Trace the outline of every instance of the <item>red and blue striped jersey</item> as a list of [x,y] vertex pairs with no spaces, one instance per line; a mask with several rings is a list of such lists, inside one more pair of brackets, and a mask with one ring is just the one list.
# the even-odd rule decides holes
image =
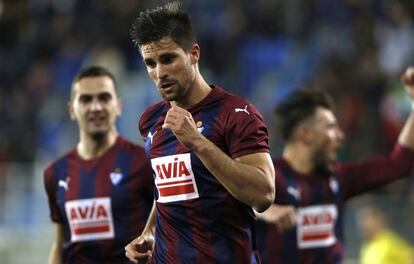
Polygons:
[[389,157],[377,157],[366,161],[349,164],[339,164],[334,174],[329,177],[323,177],[319,175],[304,175],[297,172],[283,159],[274,160],[276,171],[276,186],[277,190],[276,203],[282,205],[291,205],[297,208],[297,227],[283,233],[278,232],[274,225],[258,222],[258,244],[263,263],[315,264],[323,263],[330,264],[336,264],[343,263],[344,256],[343,209],[346,201],[355,196],[379,187],[410,174],[414,161],[414,152],[397,144]]
[[52,221],[63,225],[64,229],[63,262],[76,264],[89,263],[130,263],[125,256],[124,248],[127,244],[141,233],[144,227],[153,202],[153,182],[151,169],[147,162],[143,148],[133,144],[118,136],[115,144],[100,157],[90,160],[80,158],[75,148],[48,166],[44,173],[44,181],[49,203]]
[[[200,264],[205,263],[259,263],[255,240],[255,219],[251,208],[234,198],[206,168],[197,156],[181,145],[170,130],[163,130],[162,126],[167,112],[170,108],[170,102],[162,101],[146,110],[141,117],[139,124],[140,132],[144,139],[147,157],[150,161],[155,176],[157,216],[157,222],[155,238],[154,262],[167,264],[184,263]],[[212,86],[212,90],[209,95],[200,102],[188,110],[192,115],[198,129],[203,135],[233,159],[245,155],[261,152],[269,152],[267,129],[261,116],[253,106],[246,100],[226,92],[220,88]]]

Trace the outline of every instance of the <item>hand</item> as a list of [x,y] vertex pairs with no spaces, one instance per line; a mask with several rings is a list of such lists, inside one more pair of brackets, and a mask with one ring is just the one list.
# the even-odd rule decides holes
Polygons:
[[280,233],[284,232],[296,226],[297,221],[296,220],[296,212],[295,207],[291,206],[285,206],[273,204],[272,206],[268,208],[264,213],[258,214],[258,218],[265,222],[270,224],[274,224],[277,229]]
[[414,99],[414,67],[408,67],[401,77],[401,80],[403,83],[407,92],[413,101]]
[[152,253],[154,248],[154,237],[151,235],[141,235],[128,244],[125,248],[126,253],[125,254],[128,259],[134,263],[144,264],[149,262],[152,257]]
[[164,129],[170,129],[174,134],[180,143],[188,149],[193,150],[196,142],[199,137],[200,139],[201,133],[197,129],[191,113],[180,107],[176,106],[172,106],[170,110],[167,113],[164,123],[162,127]]

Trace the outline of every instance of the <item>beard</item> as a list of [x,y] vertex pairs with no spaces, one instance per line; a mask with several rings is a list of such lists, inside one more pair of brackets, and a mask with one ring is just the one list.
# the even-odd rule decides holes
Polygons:
[[166,100],[171,102],[172,101],[176,101],[185,96],[187,92],[188,88],[187,90],[184,86],[177,84],[175,90],[168,92],[164,92],[161,88],[160,91],[160,95]]
[[313,163],[314,163],[314,167],[313,172],[314,174],[323,177],[321,178],[326,178],[330,177],[333,172],[333,169],[331,168],[329,159],[325,156],[328,156],[322,151],[317,151],[319,152],[315,153]]
[[91,134],[91,137],[95,142],[100,143],[104,141],[105,137],[107,134],[107,132],[101,131],[96,131]]

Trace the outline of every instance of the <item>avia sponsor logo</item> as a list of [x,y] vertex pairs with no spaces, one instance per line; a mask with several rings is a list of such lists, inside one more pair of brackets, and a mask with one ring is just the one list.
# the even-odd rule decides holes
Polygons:
[[320,225],[324,224],[328,224],[333,223],[334,220],[331,214],[327,212],[317,215],[304,215],[302,219],[301,218],[302,224],[303,226]]
[[67,201],[65,204],[65,209],[71,232],[71,242],[85,241],[105,239],[114,238],[114,233],[113,220],[111,208],[111,201],[109,197],[100,198],[86,199]]
[[157,202],[164,203],[194,199],[199,197],[199,195],[191,164],[191,157],[189,152],[185,154],[181,154],[173,155],[151,159],[151,165],[156,175],[155,182],[159,196]]
[[334,230],[337,217],[338,214],[336,205],[330,204],[326,205],[314,206],[298,208],[297,214],[298,222],[297,229],[297,233],[298,247],[302,249],[320,247],[327,247],[333,245],[336,241]]

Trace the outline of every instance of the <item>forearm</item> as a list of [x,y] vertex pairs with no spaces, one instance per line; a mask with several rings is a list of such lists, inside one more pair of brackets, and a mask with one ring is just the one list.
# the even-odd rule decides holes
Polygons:
[[62,247],[55,242],[52,245],[51,250],[49,256],[48,264],[61,264],[62,262],[61,255],[61,251]]
[[403,146],[414,150],[414,67],[408,67],[401,77],[401,80],[408,95],[411,99],[412,103],[412,109],[408,118],[399,136],[399,138],[398,142]]
[[399,136],[398,143],[403,146],[411,149],[414,150],[414,109],[413,109],[410,114]]
[[55,240],[51,247],[50,253],[49,255],[48,264],[61,264],[62,262],[62,257],[63,237],[63,225],[61,224],[55,224]]
[[219,148],[207,139],[203,137],[196,145],[193,150],[206,167],[234,197],[240,201],[250,206],[259,212],[266,210],[271,205],[274,200],[275,193],[274,178],[274,171],[271,159],[269,153],[258,153],[265,158],[257,161],[257,167],[255,163],[257,154],[243,156],[243,159],[233,159],[228,156]]
[[155,234],[156,222],[156,217],[157,211],[156,207],[156,203],[154,200],[152,208],[147,220],[146,224],[142,233],[145,234],[150,234],[154,235]]

